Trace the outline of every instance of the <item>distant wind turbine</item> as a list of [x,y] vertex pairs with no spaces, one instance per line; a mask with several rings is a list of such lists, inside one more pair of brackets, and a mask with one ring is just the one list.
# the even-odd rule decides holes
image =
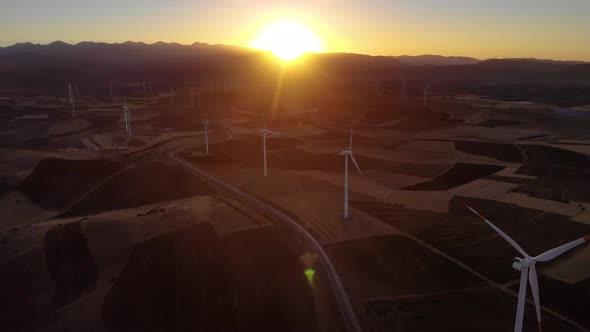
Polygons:
[[191,102],[191,106],[194,111],[194,90],[192,87],[190,90]]
[[424,107],[427,107],[427,95],[429,86],[427,84],[424,89],[424,97],[423,95],[424,103]]
[[402,101],[406,100],[405,99],[405,79],[402,79],[401,94]]
[[351,129],[350,135],[349,150],[343,150],[337,155],[343,155],[345,158],[344,182],[344,219],[349,219],[348,188],[348,162],[349,158],[350,158],[361,176],[362,172],[359,167],[355,159],[353,154],[352,149],[353,129]]
[[72,117],[75,117],[76,115],[75,102],[75,98],[71,83],[68,84],[69,101],[72,106]]
[[131,113],[129,109],[126,101],[126,97],[124,97],[124,103],[123,108],[124,116],[126,131],[128,133],[128,137],[132,135],[131,126]]
[[527,287],[527,278],[530,283],[532,293],[535,306],[539,331],[541,331],[541,309],[537,274],[535,264],[538,262],[545,262],[550,261],[560,256],[574,248],[589,241],[590,241],[590,235],[583,237],[547,251],[537,256],[533,257],[529,256],[522,248],[519,244],[510,237],[473,208],[467,206],[469,210],[484,221],[524,257],[515,257],[515,261],[511,266],[516,270],[521,272],[519,292],[514,332],[521,332],[523,324]]
[[378,80],[375,81],[376,96],[379,97],[382,95],[381,86],[381,82]]
[[205,112],[204,114],[203,112],[205,120],[202,121],[203,124],[205,129],[205,137],[206,155],[210,154],[209,153],[208,136],[208,129],[209,121]]
[[267,174],[267,152],[266,143],[267,137],[273,137],[271,136],[281,134],[278,132],[273,132],[269,130],[266,126],[266,123],[263,116],[263,126],[264,126],[259,132],[261,135],[263,139],[263,153],[264,171],[264,175],[266,178]]

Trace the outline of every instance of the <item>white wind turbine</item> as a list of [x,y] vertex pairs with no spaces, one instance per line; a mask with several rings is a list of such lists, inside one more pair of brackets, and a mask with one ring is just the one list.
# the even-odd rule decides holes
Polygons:
[[267,154],[266,141],[267,137],[271,137],[274,135],[278,135],[281,133],[277,132],[273,132],[269,130],[266,126],[266,123],[264,117],[263,119],[263,123],[264,127],[259,130],[259,132],[261,135],[263,139],[263,153],[264,171],[264,175],[266,178],[267,174]]
[[131,113],[127,105],[126,101],[126,97],[124,97],[124,103],[123,108],[124,116],[126,131],[128,133],[128,137],[132,135],[131,128]]
[[541,310],[537,274],[535,264],[538,262],[545,262],[550,261],[560,256],[574,248],[586,242],[590,241],[590,235],[583,237],[547,251],[537,256],[532,257],[526,253],[518,243],[492,223],[482,215],[471,207],[467,206],[469,210],[484,221],[502,237],[524,257],[515,257],[515,261],[511,266],[516,270],[521,272],[517,309],[514,331],[521,332],[523,324],[527,287],[527,283],[530,282],[531,289],[535,306],[539,331],[541,331]]
[[204,123],[205,133],[205,137],[206,155],[210,154],[209,153],[208,136],[208,129],[209,121],[205,112],[204,114],[203,112],[205,120],[202,121],[203,125]]
[[194,111],[194,90],[192,87],[190,90],[191,102],[191,106]]
[[403,102],[405,99],[405,79],[400,80],[402,81],[401,90],[401,96]]
[[360,175],[362,175],[362,172],[359,167],[356,161],[352,152],[352,147],[353,129],[351,129],[349,146],[349,150],[343,150],[337,155],[343,155],[345,158],[344,184],[344,220],[349,218],[348,195],[348,160],[350,156],[350,158],[357,169]]
[[69,101],[72,106],[72,117],[75,117],[76,115],[75,103],[75,99],[74,92],[72,88],[72,84],[70,82],[68,85]]
[[376,80],[375,82],[376,96],[378,97],[382,96],[381,82],[380,80]]

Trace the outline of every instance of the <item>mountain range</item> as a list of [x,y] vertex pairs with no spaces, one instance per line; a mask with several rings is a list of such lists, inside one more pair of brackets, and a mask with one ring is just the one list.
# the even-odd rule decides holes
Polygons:
[[[9,89],[33,89],[62,91],[66,81],[86,81],[101,85],[108,81],[132,81],[149,79],[171,85],[206,79],[265,78],[275,80],[276,74],[283,66],[268,53],[244,47],[198,43],[187,45],[159,42],[152,44],[129,42],[114,44],[91,42],[83,42],[73,45],[58,41],[46,45],[22,43],[0,48],[0,91]],[[429,84],[432,90],[447,94],[475,93],[501,98],[522,100],[526,98],[562,104],[569,99],[574,104],[587,102],[590,86],[590,63],[575,61],[562,61],[535,59],[492,59],[482,60],[466,57],[449,57],[437,55],[405,56],[374,56],[346,53],[312,53],[304,55],[295,65],[285,68],[302,68],[294,75],[301,79],[316,80],[321,84],[348,84],[349,90],[365,81],[381,81],[393,88],[403,79],[407,82],[408,91],[419,91],[425,84]]]

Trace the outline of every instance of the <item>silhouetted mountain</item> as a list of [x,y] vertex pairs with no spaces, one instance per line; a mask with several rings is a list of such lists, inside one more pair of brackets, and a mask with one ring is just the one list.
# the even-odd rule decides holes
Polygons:
[[[507,58],[503,59],[497,59],[500,60],[524,60],[534,62],[548,63],[553,64],[570,65],[585,64],[589,64],[588,62],[580,61],[571,61],[555,60],[547,59],[527,58]],[[490,60],[494,60],[492,59],[487,59]]]
[[[359,54],[347,53],[311,53],[305,55],[302,59],[304,64],[311,67],[320,73],[336,75],[356,75],[369,76],[377,78],[381,76],[386,77],[404,65],[398,60],[382,56],[371,56]],[[359,78],[359,76],[354,77]]]
[[555,72],[556,78],[575,80],[587,80],[590,76],[590,64],[580,64],[578,65],[574,65],[565,67],[560,69],[556,74]]
[[468,65],[475,64],[480,62],[480,60],[474,58],[468,57],[449,56],[433,55],[425,55],[413,56],[404,55],[398,56],[391,57],[396,59],[405,64],[412,65]]
[[407,93],[419,93],[427,83],[431,87],[431,91],[452,94],[474,93],[507,100],[535,100],[562,105],[578,103],[590,103],[590,94],[585,90],[590,81],[590,64],[575,62],[529,59],[490,59],[482,61],[463,57],[446,57],[434,55],[392,57],[342,53],[329,53],[307,54],[299,61],[284,67],[268,53],[243,47],[197,43],[189,45],[159,42],[152,44],[133,42],[114,44],[91,42],[83,42],[73,45],[58,41],[47,45],[22,43],[0,49],[0,91],[33,91],[30,93],[53,93],[62,95],[68,82],[80,82],[89,93],[96,91],[105,92],[105,83],[114,81],[122,89],[139,80],[150,80],[163,89],[202,81],[223,80],[234,80],[246,85],[256,81],[257,86],[274,86],[281,72],[288,79],[306,89],[320,91],[337,91],[348,94],[375,94],[375,81],[380,81],[385,90],[398,91],[403,78]]
[[481,62],[476,65],[481,67],[492,68],[495,70],[515,70],[523,72],[527,71],[530,72],[550,72],[558,70],[569,64],[555,61],[550,62],[533,59],[490,59]]
[[150,44],[139,42],[127,42],[114,44],[91,42],[83,42],[73,45],[59,41],[46,45],[26,43],[0,48],[0,55],[10,55],[17,56],[26,53],[49,57],[54,57],[79,63],[94,64],[111,64],[146,61],[174,61],[188,59],[195,57],[244,54],[253,53],[253,50],[234,46],[212,45],[197,43],[190,45],[183,45],[176,43],[165,43],[161,42]]

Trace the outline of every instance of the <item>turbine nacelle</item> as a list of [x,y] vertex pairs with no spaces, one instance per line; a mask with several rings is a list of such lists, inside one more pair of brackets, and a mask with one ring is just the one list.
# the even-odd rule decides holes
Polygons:
[[525,258],[515,257],[515,260],[512,265],[513,269],[514,269],[520,272],[524,269],[525,269],[529,268],[537,262],[534,259],[530,258]]
[[281,134],[278,132],[273,132],[266,128],[263,128],[259,130],[259,133],[264,136],[271,136]]

